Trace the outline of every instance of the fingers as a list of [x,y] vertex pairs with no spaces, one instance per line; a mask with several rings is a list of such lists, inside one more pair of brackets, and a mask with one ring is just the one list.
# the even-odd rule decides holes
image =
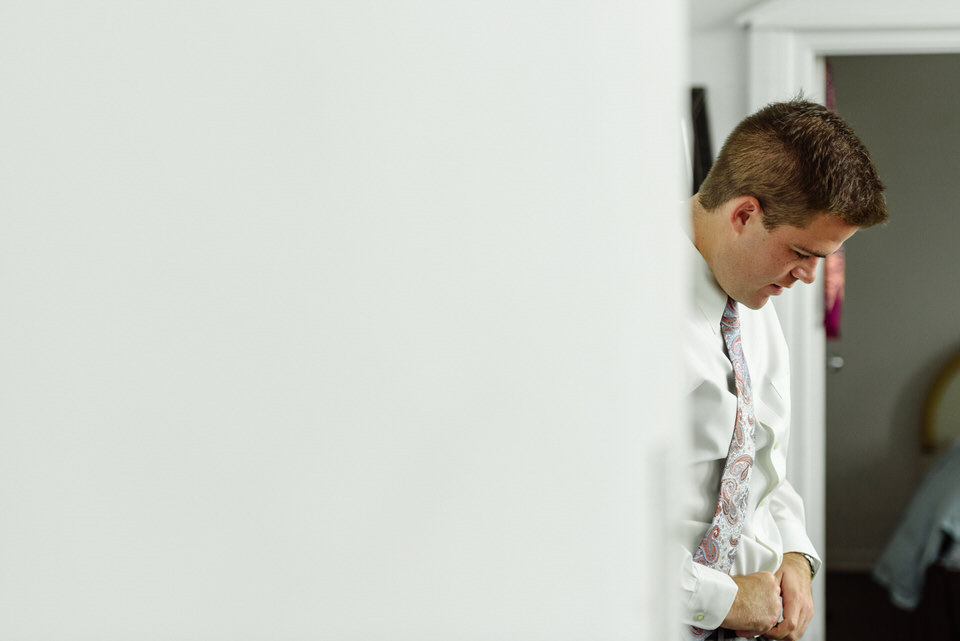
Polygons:
[[769,638],[795,640],[800,638],[805,631],[813,615],[813,602],[810,584],[809,567],[799,563],[791,552],[784,556],[784,562],[775,574],[780,581],[783,600],[783,620],[769,631],[765,633]]
[[781,609],[780,593],[781,589],[780,583],[771,572],[760,572],[752,574],[733,577],[738,586],[738,593],[733,605],[723,623],[723,627],[743,632],[742,636],[750,637],[761,634],[774,627],[780,619]]
[[772,639],[780,639],[795,640],[800,638],[804,633],[810,620],[791,620],[785,619],[785,620],[763,634]]
[[800,638],[804,633],[812,617],[813,609],[802,601],[796,600],[784,600],[784,606],[783,621],[764,634],[768,637],[774,639],[786,639],[792,641]]
[[783,623],[764,633],[764,636],[770,639],[780,640],[795,641],[801,638],[806,628],[804,625],[802,629],[795,629],[785,628]]

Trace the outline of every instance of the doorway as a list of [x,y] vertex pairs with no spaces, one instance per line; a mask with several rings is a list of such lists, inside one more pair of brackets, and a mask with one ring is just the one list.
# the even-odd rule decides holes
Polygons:
[[[956,198],[960,155],[960,54],[830,56],[837,112],[850,123],[869,149],[884,182],[891,218],[887,226],[858,233],[846,246],[845,295],[840,338],[826,342],[828,370],[826,381],[826,551],[830,571],[845,574],[839,589],[827,589],[827,612],[844,613],[863,621],[857,611],[884,612],[891,607],[884,593],[870,584],[869,572],[888,541],[932,457],[921,452],[921,417],[925,394],[937,371],[960,346],[960,296],[957,292],[957,244],[960,239],[960,201]],[[855,594],[859,603],[836,602]],[[879,625],[876,638],[885,638]]]

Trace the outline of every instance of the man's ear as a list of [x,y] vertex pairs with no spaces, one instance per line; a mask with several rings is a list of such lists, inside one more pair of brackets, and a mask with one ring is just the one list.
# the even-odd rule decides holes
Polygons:
[[752,196],[741,196],[733,199],[730,203],[729,214],[729,221],[735,233],[740,234],[746,227],[749,222],[762,223],[763,217],[763,212],[758,200]]

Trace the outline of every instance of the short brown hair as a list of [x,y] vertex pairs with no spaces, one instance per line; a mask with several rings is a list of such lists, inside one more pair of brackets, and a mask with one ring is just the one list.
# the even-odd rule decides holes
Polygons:
[[698,193],[699,202],[706,210],[713,210],[731,199],[746,195],[755,197],[763,210],[765,228],[772,229],[783,224],[803,228],[810,223],[813,215],[820,212],[836,215],[849,225],[867,227],[885,222],[889,215],[882,191],[884,187],[865,147],[849,126],[837,115],[823,106],[800,99],[770,104],[740,123],[728,137]]

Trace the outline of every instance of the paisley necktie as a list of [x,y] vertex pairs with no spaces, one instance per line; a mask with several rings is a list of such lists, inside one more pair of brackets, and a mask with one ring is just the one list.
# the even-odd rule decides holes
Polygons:
[[[743,354],[740,335],[740,321],[736,302],[728,298],[721,322],[721,330],[733,368],[737,398],[736,419],[726,461],[721,477],[718,503],[712,523],[693,556],[694,561],[708,567],[729,573],[736,555],[742,528],[742,519],[746,511],[749,486],[755,451],[754,432],[755,420],[749,373]],[[690,626],[691,638],[699,641],[708,637],[711,631]]]

